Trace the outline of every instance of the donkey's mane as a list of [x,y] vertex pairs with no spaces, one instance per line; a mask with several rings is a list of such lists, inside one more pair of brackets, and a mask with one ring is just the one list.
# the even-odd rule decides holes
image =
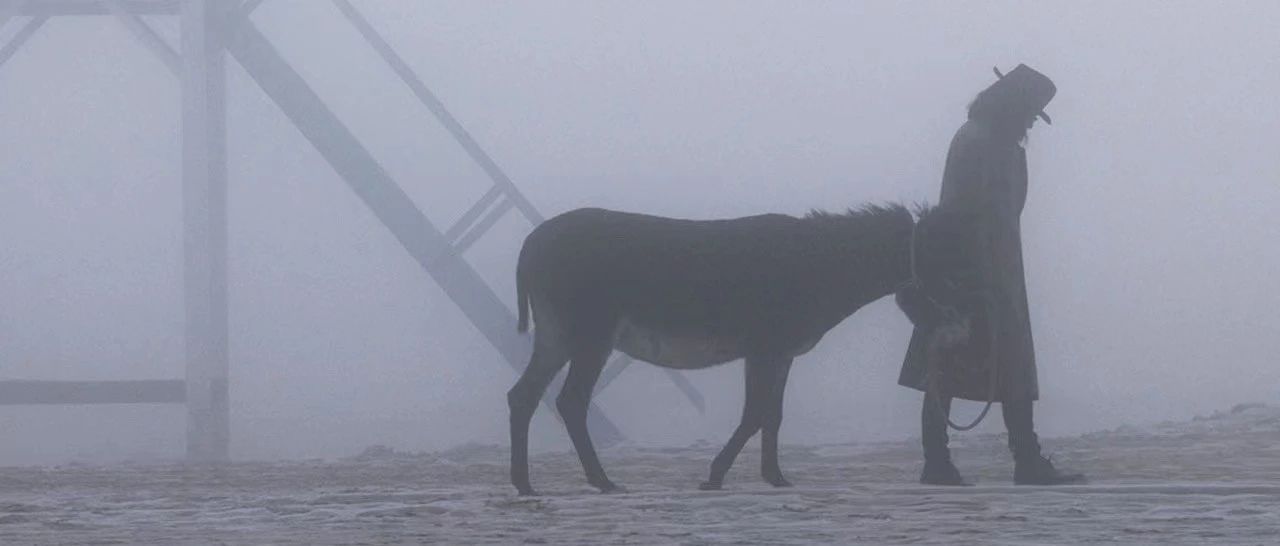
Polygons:
[[802,219],[817,225],[853,229],[864,232],[877,232],[887,229],[907,227],[913,225],[915,215],[924,216],[928,211],[927,207],[917,206],[914,214],[906,206],[895,203],[888,204],[867,204],[850,208],[843,212],[831,212],[815,209],[806,214]]

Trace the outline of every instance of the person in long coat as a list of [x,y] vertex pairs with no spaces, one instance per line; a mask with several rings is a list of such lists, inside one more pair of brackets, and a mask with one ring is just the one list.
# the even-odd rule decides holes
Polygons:
[[978,230],[972,256],[982,275],[981,305],[971,306],[968,342],[946,350],[941,358],[936,349],[942,321],[922,320],[903,303],[905,294],[899,293],[899,303],[916,324],[900,375],[899,384],[925,392],[922,414],[922,438],[925,460],[921,483],[941,485],[966,484],[951,460],[948,444],[947,422],[952,398],[1000,403],[1015,463],[1014,482],[1020,484],[1057,484],[1082,482],[1083,475],[1060,473],[1042,453],[1033,422],[1033,402],[1039,398],[1036,364],[1023,268],[1020,217],[1027,197],[1028,173],[1023,141],[1037,118],[1052,123],[1043,110],[1057,91],[1051,79],[1022,64],[1005,75],[996,70],[998,80],[976,96],[968,109],[968,119],[954,135],[946,160],[938,209],[977,219],[966,228]]

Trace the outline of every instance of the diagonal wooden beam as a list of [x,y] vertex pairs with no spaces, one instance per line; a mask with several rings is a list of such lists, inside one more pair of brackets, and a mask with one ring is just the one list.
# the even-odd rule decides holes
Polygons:
[[630,356],[620,352],[615,352],[613,356],[606,364],[594,388],[593,395],[599,395],[609,385],[623,373],[634,361]]
[[2,66],[14,56],[18,51],[35,33],[49,18],[48,16],[38,16],[33,18],[17,32],[11,40],[0,49],[0,66]]
[[2,30],[13,17],[16,16],[29,0],[12,0],[5,3],[0,3],[0,30]]
[[453,245],[455,252],[461,253],[466,251],[472,245],[486,232],[502,218],[514,205],[514,201],[510,198],[506,198],[492,208],[488,214],[478,222],[475,226],[460,237]]
[[[237,12],[232,17],[226,39],[227,50],[382,223],[515,370],[523,371],[531,352],[530,340],[517,333],[515,317],[467,262],[451,250],[449,243],[370,153],[246,16]],[[589,412],[589,425],[604,443],[614,443],[622,438],[618,429],[593,405]]]
[[699,412],[705,414],[706,411],[705,400],[703,396],[700,392],[684,374],[674,370],[664,368],[664,371],[668,377],[695,407]]
[[250,15],[253,11],[260,7],[264,2],[266,0],[245,0],[245,2],[241,5],[239,9],[240,13],[246,16]]
[[348,0],[333,0],[334,4],[417,97],[455,138],[464,150],[494,182],[508,189],[516,207],[535,225],[539,224],[545,219],[515,186],[513,182],[448,110],[440,99],[429,89],[409,66],[354,7]]
[[[621,375],[635,360],[622,352],[615,352],[613,357],[606,365],[593,391],[595,395],[599,395]],[[701,414],[706,412],[705,399],[698,389],[694,386],[684,374],[668,368],[661,369]]]
[[471,228],[483,212],[489,209],[492,204],[503,195],[504,189],[500,186],[495,184],[454,223],[445,233],[446,238],[451,241],[455,241]]
[[102,0],[103,3],[130,32],[137,39],[161,61],[169,71],[176,76],[181,74],[181,56],[164,39],[137,14],[129,11],[123,0]]

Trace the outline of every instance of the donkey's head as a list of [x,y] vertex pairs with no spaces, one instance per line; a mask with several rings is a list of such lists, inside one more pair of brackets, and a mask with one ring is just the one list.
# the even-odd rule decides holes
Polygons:
[[899,306],[916,325],[940,323],[955,313],[967,314],[981,299],[986,286],[980,259],[985,233],[979,216],[970,212],[933,208],[920,210],[911,244],[911,264],[908,282],[898,289],[897,299]]
[[896,291],[905,285],[920,287],[936,301],[951,301],[976,288],[977,272],[973,258],[980,231],[975,216],[938,208],[918,207],[914,213],[903,205],[867,205],[841,213],[811,212],[806,218],[824,241],[821,254],[839,263],[836,269],[842,275],[836,282],[858,306]]
[[976,290],[980,288],[981,263],[978,258],[985,234],[980,216],[976,213],[936,208],[920,210],[913,241],[914,263],[913,280],[927,290],[949,291],[964,289]]

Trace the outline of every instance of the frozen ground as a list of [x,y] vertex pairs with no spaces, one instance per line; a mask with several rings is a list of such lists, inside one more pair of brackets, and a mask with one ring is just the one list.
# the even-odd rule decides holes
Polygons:
[[602,452],[607,469],[630,493],[600,496],[585,485],[575,458],[566,452],[536,456],[532,476],[543,497],[519,499],[508,485],[505,446],[477,446],[430,454],[402,454],[378,448],[347,460],[243,463],[216,468],[186,468],[178,464],[0,468],[0,544],[604,544],[723,544],[898,543],[1067,544],[1101,542],[1148,544],[1274,544],[1280,541],[1280,407],[1244,406],[1193,421],[1110,431],[1045,441],[1061,464],[1090,473],[1092,485],[1051,489],[1011,486],[1011,463],[998,436],[961,436],[956,446],[959,463],[976,488],[937,488],[914,485],[919,460],[916,445],[910,442],[785,448],[781,460],[795,488],[775,490],[758,480],[758,444],[750,443],[720,493],[696,490],[717,445],[698,445],[680,449],[617,447]]

